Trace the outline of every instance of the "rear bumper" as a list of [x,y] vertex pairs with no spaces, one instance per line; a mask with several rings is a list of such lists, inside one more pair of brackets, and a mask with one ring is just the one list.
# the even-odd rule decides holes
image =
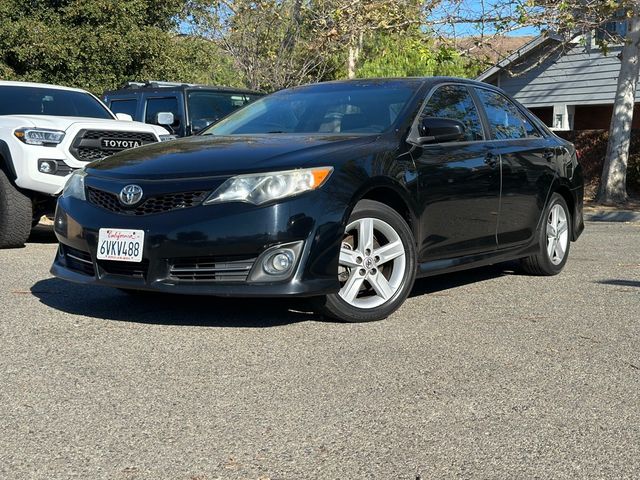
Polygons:
[[[55,231],[61,245],[50,272],[57,277],[72,282],[128,289],[155,291],[180,294],[245,297],[316,296],[339,291],[337,276],[339,248],[343,230],[343,218],[346,208],[322,192],[313,192],[285,202],[263,207],[237,203],[195,207],[156,215],[134,216],[112,213],[90,203],[71,198],[60,198],[56,212]],[[107,227],[145,230],[143,264],[123,264],[119,262],[105,262],[97,260],[98,229]],[[302,245],[291,274],[282,280],[264,281],[264,275],[259,281],[251,280],[254,270],[262,268],[261,256],[267,249],[294,242]],[[239,262],[248,265],[246,278],[235,278],[229,281],[228,277],[197,279],[176,278],[174,266],[184,263],[206,262],[226,265]]]

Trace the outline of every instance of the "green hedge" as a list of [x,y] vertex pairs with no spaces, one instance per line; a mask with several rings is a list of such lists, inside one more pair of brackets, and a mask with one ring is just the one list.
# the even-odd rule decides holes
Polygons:
[[[576,146],[585,177],[585,183],[587,186],[587,193],[595,193],[598,187],[608,144],[609,133],[605,130],[577,130],[579,131],[555,132],[561,137],[570,141]],[[627,182],[628,192],[636,194],[640,193],[640,130],[632,130],[630,152],[628,167]]]

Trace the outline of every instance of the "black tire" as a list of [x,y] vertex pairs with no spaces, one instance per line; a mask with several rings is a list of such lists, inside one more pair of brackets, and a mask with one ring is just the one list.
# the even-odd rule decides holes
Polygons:
[[355,323],[377,321],[386,318],[398,309],[406,299],[413,286],[417,268],[415,240],[411,230],[401,215],[391,208],[381,203],[369,200],[361,200],[355,207],[349,219],[348,224],[357,220],[365,218],[371,218],[381,220],[393,228],[402,242],[405,253],[405,268],[400,285],[391,298],[381,305],[373,308],[359,308],[347,302],[337,293],[328,295],[314,299],[315,308],[326,316],[343,321]]
[[[551,276],[559,274],[563,269],[568,259],[570,250],[572,234],[572,220],[571,213],[564,198],[559,193],[553,193],[544,212],[543,221],[538,233],[539,237],[539,252],[535,255],[522,259],[521,264],[524,271],[530,275],[543,276]],[[567,221],[567,232],[568,238],[565,252],[561,262],[557,263],[553,262],[547,250],[547,225],[552,209],[557,205],[564,210]]]
[[16,248],[24,246],[31,232],[33,215],[32,212],[32,203],[31,199],[17,188],[9,179],[4,171],[0,169],[0,248]]

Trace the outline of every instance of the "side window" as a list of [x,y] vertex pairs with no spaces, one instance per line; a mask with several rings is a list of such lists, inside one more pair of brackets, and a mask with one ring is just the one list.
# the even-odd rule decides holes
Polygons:
[[170,112],[174,114],[175,121],[172,127],[178,127],[181,123],[181,121],[177,98],[175,97],[167,97],[165,98],[148,98],[147,103],[145,117],[145,123],[156,124],[157,114],[163,112]]
[[513,103],[504,96],[496,92],[481,88],[477,88],[476,91],[485,109],[488,119],[492,138],[500,140],[511,139],[520,139],[530,137],[540,137],[542,136],[538,130],[520,111]]
[[484,140],[484,136],[481,122],[477,109],[469,92],[466,87],[457,85],[445,85],[437,89],[430,98],[422,113],[421,117],[429,117],[446,118],[458,120],[464,124],[466,129],[466,141]]
[[130,115],[131,117],[135,119],[137,103],[136,99],[127,99],[123,100],[112,100],[110,103],[110,108],[112,112],[117,113],[122,113]]

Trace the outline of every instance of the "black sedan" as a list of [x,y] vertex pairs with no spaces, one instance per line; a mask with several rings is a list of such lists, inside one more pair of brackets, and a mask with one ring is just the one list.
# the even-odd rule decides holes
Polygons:
[[350,321],[368,321],[386,318],[404,302],[416,278],[521,258],[524,271],[537,275],[555,275],[565,267],[571,245],[584,229],[582,210],[583,179],[573,146],[550,132],[537,118],[494,86],[455,78],[344,80],[298,87],[271,94],[235,112],[196,137],[133,149],[90,164],[70,177],[58,204],[54,226],[60,245],[51,273],[74,282],[107,285],[125,290],[240,297],[310,297],[326,315]]

